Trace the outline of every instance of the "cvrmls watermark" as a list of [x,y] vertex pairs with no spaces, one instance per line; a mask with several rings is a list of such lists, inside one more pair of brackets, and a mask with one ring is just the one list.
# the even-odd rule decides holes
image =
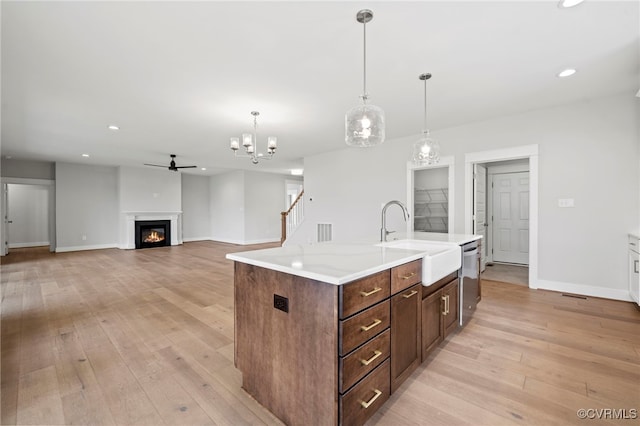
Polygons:
[[623,409],[601,408],[590,408],[586,409],[582,408],[577,410],[576,414],[579,419],[617,420],[638,419],[638,409]]

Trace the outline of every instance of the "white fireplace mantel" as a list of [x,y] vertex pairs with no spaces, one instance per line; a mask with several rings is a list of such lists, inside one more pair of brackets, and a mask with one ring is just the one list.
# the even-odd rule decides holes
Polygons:
[[171,225],[171,245],[180,245],[183,243],[182,234],[182,211],[121,211],[121,229],[120,248],[125,249],[135,249],[135,222],[146,220],[169,220]]

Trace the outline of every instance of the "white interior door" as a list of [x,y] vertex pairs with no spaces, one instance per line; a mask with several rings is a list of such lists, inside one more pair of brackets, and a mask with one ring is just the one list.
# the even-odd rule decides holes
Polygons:
[[492,199],[493,223],[492,239],[493,243],[493,261],[522,264],[528,264],[529,258],[528,250],[529,244],[529,172],[518,172],[492,175],[492,187],[493,195]]
[[487,207],[486,203],[487,197],[487,189],[486,185],[487,179],[487,168],[479,164],[474,164],[474,204],[473,221],[474,229],[473,233],[476,235],[482,235],[483,239],[482,242],[484,248],[481,252],[481,271],[485,270],[487,258],[486,256],[487,252]]

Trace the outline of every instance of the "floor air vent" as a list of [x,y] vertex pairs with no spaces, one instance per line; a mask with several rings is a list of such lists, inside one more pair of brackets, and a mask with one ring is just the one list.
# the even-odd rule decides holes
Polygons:
[[332,241],[332,224],[326,223],[318,223],[317,226],[317,242],[323,242]]
[[562,296],[567,297],[577,298],[580,299],[587,300],[587,298],[586,296],[578,295],[574,294],[562,293]]

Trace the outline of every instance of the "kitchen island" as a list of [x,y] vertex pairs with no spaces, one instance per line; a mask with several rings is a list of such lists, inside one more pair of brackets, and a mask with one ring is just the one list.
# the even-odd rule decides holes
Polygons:
[[[423,359],[423,338],[422,297],[424,287],[432,297],[437,291],[437,318],[429,317],[429,321],[437,321],[441,339],[457,327],[456,305],[458,286],[457,269],[428,287],[421,286],[423,251],[413,249],[382,247],[371,242],[348,244],[327,243],[277,248],[230,254],[226,257],[234,261],[235,321],[235,365],[243,373],[243,389],[284,422],[291,425],[336,424],[363,424],[413,372]],[[475,236],[463,236],[452,243],[472,242]],[[423,233],[414,233],[409,238],[426,240]],[[454,310],[450,311],[449,295],[454,298]]]

